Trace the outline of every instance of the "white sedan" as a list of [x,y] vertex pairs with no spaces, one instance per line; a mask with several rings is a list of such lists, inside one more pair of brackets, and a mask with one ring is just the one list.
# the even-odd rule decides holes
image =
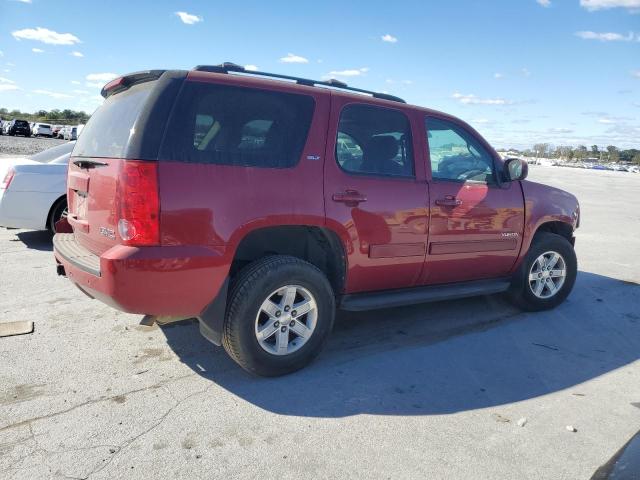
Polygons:
[[75,142],[69,142],[41,152],[28,158],[0,158],[0,226],[12,228],[22,228],[40,230],[48,229],[53,231],[55,223],[66,214],[67,209],[66,194],[66,185],[68,164]]

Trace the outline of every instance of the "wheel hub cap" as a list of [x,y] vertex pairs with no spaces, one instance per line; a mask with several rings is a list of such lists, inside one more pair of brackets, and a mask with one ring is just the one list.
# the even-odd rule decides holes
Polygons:
[[563,286],[566,276],[566,264],[564,258],[558,252],[548,251],[539,256],[533,263],[530,269],[529,276],[529,286],[533,294],[537,297],[543,299],[547,299],[553,297]]
[[286,285],[272,292],[262,303],[255,320],[255,335],[260,346],[270,354],[279,355],[288,355],[298,350],[311,338],[316,326],[318,313],[316,301],[311,293],[304,287],[297,285]]

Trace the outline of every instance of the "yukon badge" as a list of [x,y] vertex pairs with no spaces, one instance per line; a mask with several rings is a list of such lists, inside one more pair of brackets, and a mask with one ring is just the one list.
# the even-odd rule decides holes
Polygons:
[[519,234],[514,232],[504,232],[501,234],[503,238],[518,238]]
[[111,229],[104,227],[100,226],[102,227],[99,227],[99,233],[104,236],[110,239],[115,239],[115,231],[112,229]]

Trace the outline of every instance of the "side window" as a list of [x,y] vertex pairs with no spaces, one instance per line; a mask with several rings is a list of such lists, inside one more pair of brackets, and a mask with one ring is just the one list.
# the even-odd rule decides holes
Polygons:
[[411,130],[407,117],[399,111],[390,109],[365,105],[349,105],[342,110],[339,123],[336,150],[336,159],[341,168],[350,173],[412,177],[414,173]]
[[298,163],[305,144],[312,119],[315,102],[312,96],[205,83],[187,82],[177,103],[160,155],[161,159],[184,162],[272,168],[282,168],[291,167]]
[[494,183],[494,173],[493,158],[474,136],[454,123],[431,117],[427,117],[426,124],[429,148],[432,178],[436,180],[455,181],[459,182],[472,181],[488,183]]

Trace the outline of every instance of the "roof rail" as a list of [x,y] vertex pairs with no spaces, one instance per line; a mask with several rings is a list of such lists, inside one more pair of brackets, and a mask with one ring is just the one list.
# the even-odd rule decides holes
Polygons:
[[391,95],[357,88],[353,87],[349,87],[346,83],[335,79],[331,79],[324,81],[313,80],[299,77],[259,71],[248,70],[241,66],[231,62],[225,62],[219,65],[198,65],[192,70],[199,71],[217,73],[228,73],[233,72],[287,80],[292,80],[301,85],[312,86],[321,85],[370,95],[375,98],[393,101],[397,102],[406,103],[404,99]]

